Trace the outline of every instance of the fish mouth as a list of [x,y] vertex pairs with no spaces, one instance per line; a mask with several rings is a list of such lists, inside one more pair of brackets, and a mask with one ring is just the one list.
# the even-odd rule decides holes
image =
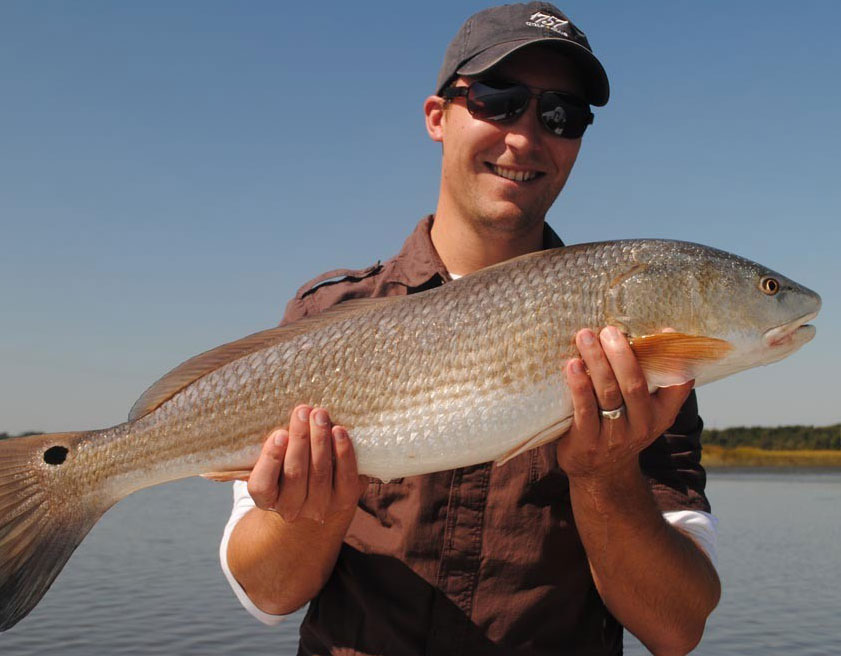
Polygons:
[[766,331],[763,336],[764,343],[767,347],[772,349],[797,348],[810,341],[814,338],[816,331],[815,327],[806,323],[816,317],[819,312],[813,312],[801,316],[789,322]]

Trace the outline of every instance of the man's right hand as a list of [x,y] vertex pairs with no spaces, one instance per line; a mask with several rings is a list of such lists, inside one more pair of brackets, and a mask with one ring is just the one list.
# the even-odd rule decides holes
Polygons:
[[257,506],[239,520],[231,533],[226,555],[230,571],[257,607],[270,614],[285,615],[301,607],[317,594],[331,574],[367,479],[359,475],[352,443],[343,427],[333,426],[326,411],[303,405],[293,409],[288,428],[275,430],[268,437],[248,481],[248,491]]
[[326,409],[299,405],[291,413],[288,430],[278,429],[270,433],[248,480],[248,491],[258,508],[278,513],[287,523],[303,518],[323,523],[338,513],[347,514],[357,503],[367,483],[367,478],[358,475],[356,459],[352,444],[344,427],[332,425]]

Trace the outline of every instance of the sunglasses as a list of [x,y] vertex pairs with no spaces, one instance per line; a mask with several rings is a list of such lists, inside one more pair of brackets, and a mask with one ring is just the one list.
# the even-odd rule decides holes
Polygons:
[[495,122],[504,122],[513,120],[522,115],[529,105],[531,98],[537,98],[537,113],[543,126],[551,133],[557,136],[570,139],[580,138],[594,118],[587,103],[570,94],[558,91],[531,88],[525,85],[505,82],[475,81],[468,86],[448,87],[442,92],[442,97],[449,101],[459,97],[465,97],[468,111],[474,118]]

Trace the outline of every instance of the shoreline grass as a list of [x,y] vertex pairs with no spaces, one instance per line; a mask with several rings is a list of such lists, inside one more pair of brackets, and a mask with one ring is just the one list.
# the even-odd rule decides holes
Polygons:
[[836,467],[841,468],[841,450],[771,450],[745,446],[737,447],[724,447],[717,445],[705,444],[702,451],[702,465],[708,469],[735,467],[816,467],[821,468]]

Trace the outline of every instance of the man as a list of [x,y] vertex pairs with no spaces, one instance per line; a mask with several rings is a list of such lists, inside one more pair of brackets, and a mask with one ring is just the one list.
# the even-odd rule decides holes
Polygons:
[[[241,483],[221,548],[223,567],[240,599],[257,616],[270,623],[311,601],[301,632],[300,654],[620,654],[624,625],[656,654],[686,653],[696,645],[721,590],[712,562],[714,530],[699,462],[701,425],[691,383],[650,394],[628,342],[612,327],[597,334],[585,329],[575,339],[582,358],[571,361],[565,371],[574,402],[574,425],[560,440],[523,454],[499,468],[491,463],[386,483],[360,480],[347,430],[331,424],[327,409],[297,406],[286,426],[270,434],[246,487]],[[544,222],[545,214],[563,187],[575,161],[590,116],[589,105],[603,106],[608,100],[608,79],[581,31],[550,3],[492,7],[468,20],[448,48],[435,95],[424,102],[429,137],[443,145],[441,187],[435,214],[421,222],[396,258],[362,271],[331,272],[305,285],[287,307],[284,323],[310,316],[348,298],[405,294],[421,291],[517,255],[563,244]]]

